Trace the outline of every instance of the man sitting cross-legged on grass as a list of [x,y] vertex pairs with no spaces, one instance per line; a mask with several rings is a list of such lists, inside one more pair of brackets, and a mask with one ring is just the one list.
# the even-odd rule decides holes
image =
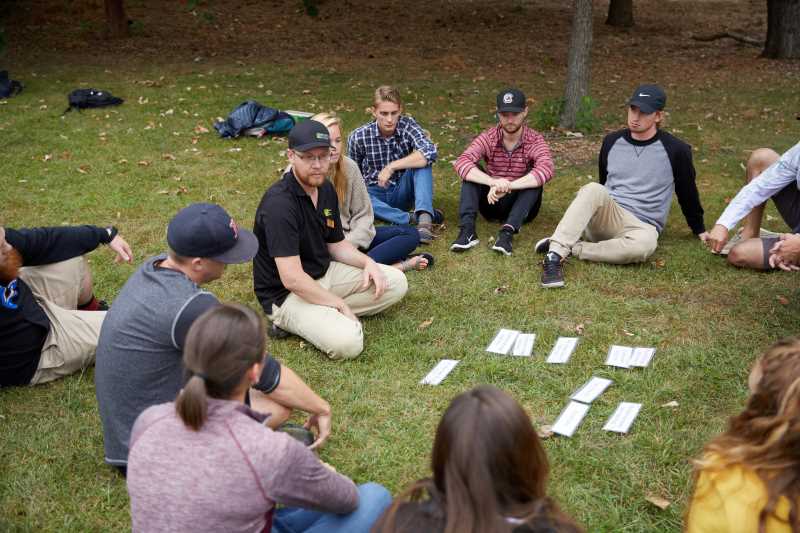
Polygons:
[[0,386],[33,385],[54,380],[81,370],[93,364],[100,330],[108,307],[93,296],[91,272],[85,255],[104,243],[117,254],[117,260],[131,262],[131,249],[114,227],[77,226],[73,227],[52,227],[25,229],[0,228],[0,364]]
[[[459,207],[460,225],[459,235],[449,248],[455,252],[465,251],[479,243],[475,223],[478,211],[487,219],[505,221],[491,249],[506,255],[511,255],[513,235],[519,232],[522,224],[533,220],[538,213],[542,200],[543,185],[552,178],[554,168],[549,148],[542,136],[525,124],[528,108],[524,93],[517,89],[507,89],[499,93],[496,100],[499,125],[486,130],[476,137],[455,163],[455,170],[463,180]],[[482,160],[486,165],[485,171],[478,165]]]
[[444,218],[443,213],[433,208],[433,183],[432,164],[437,160],[437,149],[425,132],[414,119],[402,114],[403,106],[399,91],[394,87],[382,86],[375,90],[372,113],[375,120],[358,128],[351,133],[348,140],[348,155],[359,167],[366,183],[376,218],[394,224],[416,223],[421,243],[428,243],[434,238],[432,224],[442,224]]
[[[746,177],[749,183],[740,190],[721,215],[709,235],[709,244],[712,252],[717,253],[723,252],[728,238],[728,233],[741,219],[746,219],[740,234],[730,241],[735,243],[728,252],[728,261],[735,266],[763,270],[778,268],[794,270],[798,267],[797,257],[800,252],[800,235],[793,235],[800,232],[800,142],[780,156],[772,149],[762,148],[754,151],[748,160],[746,168]],[[792,234],[761,236],[761,225],[766,201],[771,197],[782,218],[792,230]]]
[[333,359],[357,357],[363,349],[363,331],[358,316],[376,314],[401,300],[407,291],[407,279],[399,269],[377,263],[344,238],[335,187],[326,179],[329,170],[331,145],[328,129],[320,122],[309,120],[295,126],[290,133],[288,156],[292,168],[265,192],[256,213],[254,229],[260,245],[254,261],[254,284],[255,292],[266,314],[276,327],[304,338]]
[[[195,320],[207,310],[220,305],[215,296],[199,287],[223,276],[226,265],[251,261],[258,248],[258,241],[251,232],[241,229],[221,206],[201,203],[185,207],[169,223],[166,235],[171,252],[148,259],[126,282],[103,324],[98,345],[95,379],[97,401],[103,427],[106,462],[124,472],[127,465],[130,433],[136,418],[148,407],[173,400],[185,383],[182,353],[187,333]],[[289,417],[293,409],[311,413],[310,421],[319,431],[318,445],[326,439],[330,431],[330,405],[320,398],[293,372],[271,357],[266,355],[262,371],[249,394],[251,405],[257,411],[272,414],[267,423],[274,429]]]
[[643,262],[656,250],[659,234],[664,228],[675,190],[685,218],[692,231],[704,242],[708,237],[703,220],[703,211],[697,189],[690,145],[659,129],[666,98],[664,91],[657,85],[640,85],[628,102],[627,120],[628,128],[607,135],[603,141],[599,159],[599,183],[591,183],[582,187],[562,218],[552,236],[537,242],[536,252],[546,252],[541,283],[544,288],[564,286],[562,263],[570,254],[584,260],[620,264]]

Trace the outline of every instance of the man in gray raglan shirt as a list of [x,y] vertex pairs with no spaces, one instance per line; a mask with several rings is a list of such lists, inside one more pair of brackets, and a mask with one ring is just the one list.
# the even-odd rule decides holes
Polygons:
[[[199,287],[222,277],[226,265],[251,261],[258,249],[258,241],[252,233],[239,227],[223,208],[217,205],[200,203],[183,208],[169,223],[167,236],[170,252],[148,259],[128,280],[108,313],[101,329],[97,349],[95,379],[97,400],[104,433],[105,461],[124,473],[127,462],[130,433],[136,419],[143,410],[153,405],[174,401],[185,380],[182,358],[183,342],[194,320],[219,303],[215,296]],[[260,380],[249,393],[252,408],[272,415],[267,422],[273,429],[286,420],[294,408],[311,413],[310,423],[319,431],[314,447],[320,445],[330,433],[330,405],[318,396],[292,371],[271,357],[267,357]]]
[[705,242],[708,236],[703,221],[703,211],[696,186],[691,146],[658,128],[667,96],[658,85],[640,85],[628,102],[627,120],[628,128],[607,135],[603,142],[599,158],[599,183],[590,183],[581,188],[559,223],[553,235],[538,242],[535,251],[547,254],[543,263],[542,287],[564,287],[562,264],[569,254],[584,260],[620,264],[643,262],[656,250],[659,234],[663,231],[671,205],[673,190],[677,195],[684,215],[693,233]]

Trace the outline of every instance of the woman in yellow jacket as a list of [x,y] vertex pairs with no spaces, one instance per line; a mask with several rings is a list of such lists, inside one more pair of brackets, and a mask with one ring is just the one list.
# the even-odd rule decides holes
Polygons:
[[687,515],[686,531],[690,533],[779,533],[800,532],[800,430],[800,338],[789,338],[776,342],[756,361],[748,381],[751,393],[743,412],[731,418],[727,430],[707,445],[702,458],[696,461],[695,490]]

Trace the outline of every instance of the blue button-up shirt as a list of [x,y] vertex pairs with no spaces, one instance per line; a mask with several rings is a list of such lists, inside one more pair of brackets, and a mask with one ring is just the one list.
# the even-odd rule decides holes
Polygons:
[[[395,132],[388,138],[382,136],[375,120],[358,128],[351,133],[348,140],[348,156],[358,164],[367,186],[377,184],[379,172],[391,162],[406,157],[417,149],[425,158],[429,164],[435,162],[437,158],[437,148],[427,136],[424,131],[413,118],[403,115],[399,119]],[[395,184],[400,177],[402,170],[394,173],[389,180]]]

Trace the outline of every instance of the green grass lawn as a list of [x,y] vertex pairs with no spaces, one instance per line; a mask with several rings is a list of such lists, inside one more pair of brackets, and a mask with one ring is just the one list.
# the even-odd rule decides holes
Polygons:
[[[579,167],[558,164],[538,218],[516,238],[513,257],[499,257],[485,246],[499,225],[479,221],[480,246],[461,256],[447,251],[456,234],[459,182],[450,165],[474,134],[491,124],[494,94],[505,82],[490,76],[477,80],[446,73],[433,76],[413,73],[399,77],[409,111],[429,130],[439,145],[440,161],[435,165],[436,199],[448,217],[446,232],[428,249],[438,257],[434,270],[410,274],[408,298],[383,315],[365,320],[366,348],[356,361],[333,363],[296,338],[272,343],[271,350],[331,403],[334,410],[334,433],[320,457],[357,481],[375,480],[398,492],[411,481],[428,474],[429,454],[436,422],[452,397],[476,384],[489,383],[511,392],[525,407],[537,425],[552,423],[573,391],[593,375],[612,378],[615,384],[595,402],[574,438],[550,438],[544,442],[552,465],[551,493],[590,531],[679,531],[691,485],[690,460],[743,404],[748,367],[759,352],[779,337],[797,332],[799,295],[796,275],[738,271],[707,252],[690,232],[676,202],[656,254],[645,264],[624,267],[568,262],[565,290],[539,289],[540,259],[531,251],[535,240],[550,234],[578,187],[597,177],[596,158]],[[110,70],[54,66],[16,70],[27,86],[23,95],[0,104],[0,182],[3,194],[0,224],[13,227],[88,223],[117,225],[136,253],[136,262],[165,249],[165,224],[179,208],[193,201],[217,201],[249,227],[260,197],[285,165],[286,140],[219,140],[210,123],[249,97],[285,109],[338,110],[348,130],[364,122],[372,88],[386,80],[364,71],[279,69],[265,65],[231,68],[196,65],[181,68],[125,67]],[[44,386],[0,391],[0,531],[109,531],[129,528],[128,502],[124,481],[104,465],[101,432],[91,371]],[[668,127],[694,145],[698,182],[709,228],[741,184],[747,151],[766,144],[782,152],[797,142],[800,125],[792,119],[800,104],[795,79],[774,76],[768,89],[756,79],[709,85],[697,80],[677,80],[670,86]],[[127,99],[122,107],[60,115],[69,90],[79,86],[99,86]],[[482,351],[501,326],[537,333],[534,358],[505,358]],[[91,254],[97,296],[112,300],[135,266],[113,264],[107,249]],[[610,344],[653,346],[659,349],[650,368],[625,371],[602,365]],[[230,267],[225,277],[209,286],[220,298],[256,306],[249,265]],[[637,80],[602,85],[599,114],[609,129],[622,125],[621,105]],[[607,433],[600,429],[619,401],[641,402],[644,406],[629,435]],[[558,335],[574,335],[579,324],[583,331],[580,345],[568,365],[547,365],[543,361]],[[439,387],[417,385],[441,357],[463,360]],[[522,85],[538,100],[558,96],[559,86],[542,82]],[[673,503],[663,511],[644,500],[652,493]],[[785,230],[772,205],[766,227]],[[432,325],[419,330],[419,324],[431,317]],[[674,399],[679,407],[661,407]]]

